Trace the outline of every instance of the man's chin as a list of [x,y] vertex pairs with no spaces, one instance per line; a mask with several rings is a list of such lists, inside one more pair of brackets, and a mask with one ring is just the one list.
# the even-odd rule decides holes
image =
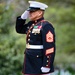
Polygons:
[[35,18],[29,17],[30,21],[35,21]]
[[35,21],[35,19],[30,18],[29,17],[30,21]]

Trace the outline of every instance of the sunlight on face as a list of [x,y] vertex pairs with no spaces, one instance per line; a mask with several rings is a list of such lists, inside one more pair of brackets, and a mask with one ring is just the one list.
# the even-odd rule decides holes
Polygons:
[[34,11],[31,12],[30,10],[29,15],[29,19],[33,21],[35,20],[35,19],[38,15],[38,11],[36,11],[32,12]]
[[35,21],[42,13],[42,11],[38,10],[36,11],[30,11],[29,14],[29,18],[31,21]]

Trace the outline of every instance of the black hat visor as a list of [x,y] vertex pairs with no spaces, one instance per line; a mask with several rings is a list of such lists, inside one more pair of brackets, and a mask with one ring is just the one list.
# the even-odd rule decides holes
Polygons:
[[26,10],[29,11],[35,11],[40,10],[40,8],[30,7]]

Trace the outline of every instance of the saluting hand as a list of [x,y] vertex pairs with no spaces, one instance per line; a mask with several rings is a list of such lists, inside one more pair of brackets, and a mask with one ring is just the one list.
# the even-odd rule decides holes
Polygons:
[[29,16],[29,11],[26,10],[21,16],[22,19],[27,19]]

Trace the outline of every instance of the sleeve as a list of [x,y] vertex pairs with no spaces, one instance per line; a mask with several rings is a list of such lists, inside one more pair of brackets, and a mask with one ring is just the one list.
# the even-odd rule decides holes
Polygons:
[[42,40],[44,49],[43,50],[43,67],[51,68],[53,65],[55,53],[55,36],[54,29],[51,24],[46,24],[42,29]]
[[25,25],[26,20],[22,19],[21,19],[20,15],[18,18],[17,16],[16,23],[16,32],[22,34],[26,34],[28,29],[29,29],[30,24],[31,26],[30,22],[26,24]]

